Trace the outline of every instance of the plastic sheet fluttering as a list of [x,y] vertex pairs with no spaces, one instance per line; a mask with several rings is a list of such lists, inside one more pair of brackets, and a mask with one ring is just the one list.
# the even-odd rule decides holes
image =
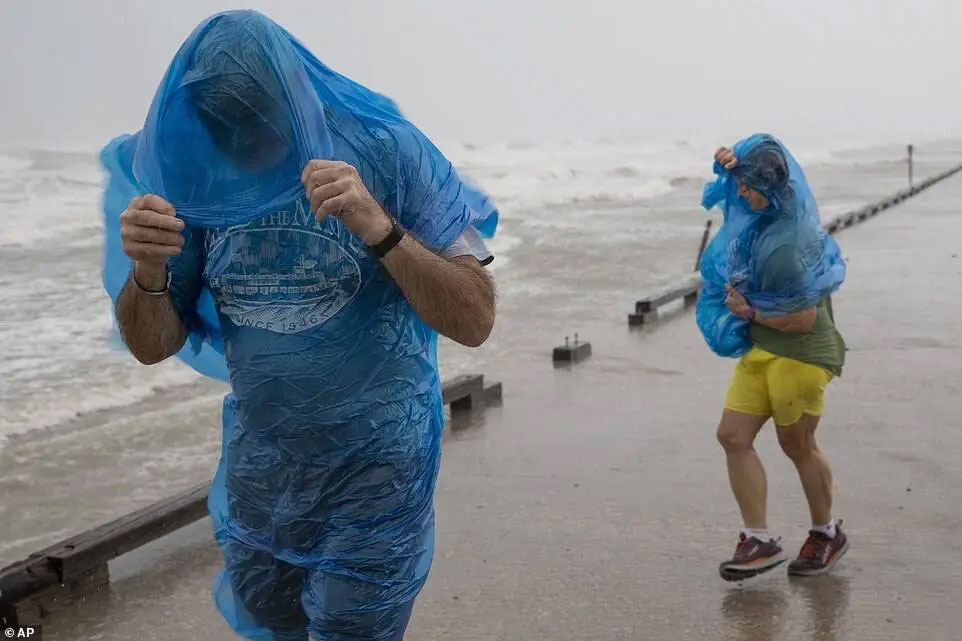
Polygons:
[[[100,155],[109,177],[104,203],[107,236],[103,279],[115,302],[130,271],[119,236],[119,217],[133,196],[154,192],[172,203],[187,225],[184,253],[170,261],[173,302],[190,329],[190,341],[178,356],[199,372],[231,382],[223,413],[223,449],[209,504],[227,568],[214,590],[216,603],[237,632],[253,639],[303,638],[306,626],[317,639],[395,638],[426,578],[433,552],[433,492],[439,461],[442,414],[434,332],[422,322],[371,253],[333,216],[316,222],[300,184],[301,169],[313,158],[341,160],[355,166],[372,195],[428,248],[446,248],[471,224],[489,238],[497,228],[498,212],[485,195],[462,180],[447,159],[398,110],[393,102],[328,69],[281,27],[253,10],[220,13],[201,24],[179,49],[161,83],[142,131],[113,140]],[[303,606],[301,615],[282,616],[298,598]]]
[[[746,297],[749,303],[766,315],[785,315],[812,307],[839,288],[845,279],[845,266],[837,242],[822,229],[815,199],[799,164],[781,142],[768,134],[756,134],[737,143],[733,149],[739,164],[730,171],[715,162],[713,169],[718,178],[705,186],[702,203],[706,210],[718,205],[723,215],[723,224],[704,252],[700,265],[702,287],[696,310],[696,322],[710,348],[719,356],[740,357],[751,348],[748,322],[732,315],[725,305],[727,283]],[[768,201],[768,207],[755,212],[746,200],[738,195],[738,182],[761,193]]]

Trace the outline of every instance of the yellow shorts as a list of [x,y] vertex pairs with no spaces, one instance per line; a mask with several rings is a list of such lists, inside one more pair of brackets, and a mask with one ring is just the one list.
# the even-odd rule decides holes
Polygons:
[[726,409],[759,416],[773,417],[776,426],[792,426],[805,414],[820,417],[824,409],[824,389],[834,376],[823,368],[789,358],[777,356],[754,346],[749,353],[742,357],[735,369],[725,401]]

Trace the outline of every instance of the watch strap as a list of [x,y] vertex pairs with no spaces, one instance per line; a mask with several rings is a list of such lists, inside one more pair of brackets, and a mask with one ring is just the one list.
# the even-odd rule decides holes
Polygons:
[[378,258],[382,258],[401,242],[406,232],[396,221],[394,221],[391,230],[384,239],[377,243],[369,246],[371,250]]
[[152,296],[165,296],[169,291],[172,278],[171,272],[169,266],[165,265],[165,284],[163,289],[159,290],[152,290],[144,288],[137,280],[136,275],[136,266],[131,270],[130,279],[135,287],[143,293]]

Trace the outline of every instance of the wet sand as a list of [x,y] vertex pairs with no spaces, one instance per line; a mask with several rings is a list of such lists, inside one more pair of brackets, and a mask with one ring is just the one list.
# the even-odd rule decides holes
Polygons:
[[[844,518],[853,547],[831,576],[791,581],[781,569],[740,585],[722,583],[715,568],[731,551],[739,523],[714,430],[732,363],[709,354],[688,311],[652,329],[629,331],[622,320],[581,321],[576,330],[595,347],[592,359],[571,368],[554,368],[549,350],[561,337],[545,335],[487,367],[504,382],[504,405],[453,423],[445,444],[437,498],[438,538],[433,574],[419,601],[407,638],[417,641],[717,639],[732,640],[958,639],[962,623],[962,512],[962,441],[957,434],[962,421],[962,290],[962,178],[956,177],[838,238],[849,261],[849,278],[836,300],[837,319],[850,347],[845,375],[830,385],[819,442],[834,467],[837,517]],[[111,588],[45,624],[48,639],[227,641],[234,638],[212,607],[208,590],[220,560],[204,521],[113,563]],[[808,524],[807,509],[792,465],[779,451],[771,425],[763,431],[758,448],[769,475],[770,526],[793,554],[801,544]],[[635,295],[626,294],[622,307],[627,312]]]

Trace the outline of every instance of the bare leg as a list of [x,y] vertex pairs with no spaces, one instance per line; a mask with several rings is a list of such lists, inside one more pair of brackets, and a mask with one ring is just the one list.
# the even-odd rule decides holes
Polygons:
[[745,528],[762,529],[767,528],[766,519],[767,479],[763,465],[753,446],[754,439],[768,418],[725,409],[717,433],[718,440],[726,452],[729,481],[739,507]]
[[813,527],[829,524],[831,518],[832,496],[832,475],[828,462],[817,446],[814,434],[820,418],[805,414],[791,427],[777,427],[778,440],[783,450],[796,466],[809,505]]

